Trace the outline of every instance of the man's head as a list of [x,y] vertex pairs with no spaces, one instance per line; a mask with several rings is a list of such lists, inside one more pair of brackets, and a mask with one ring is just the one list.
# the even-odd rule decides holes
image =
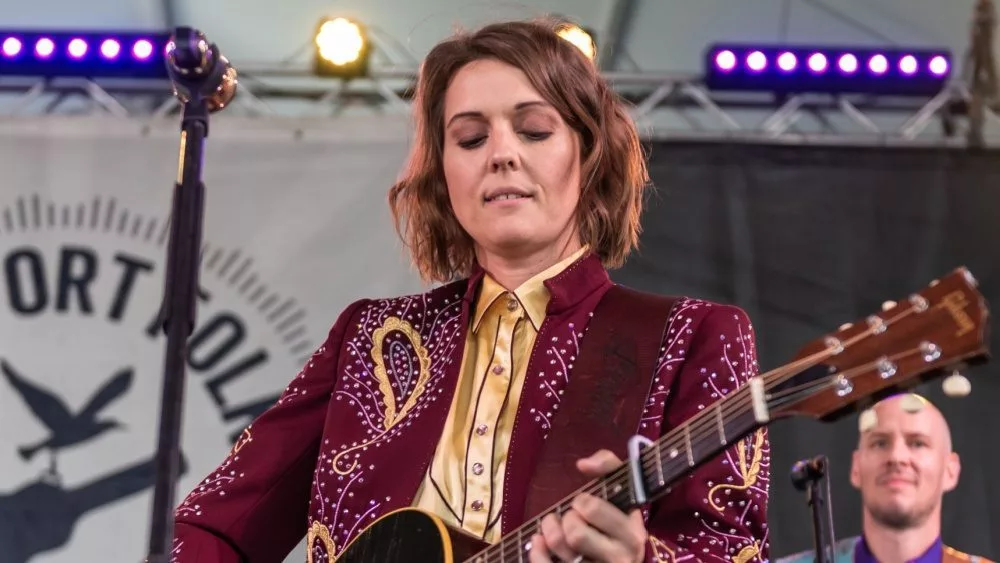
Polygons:
[[891,397],[877,404],[860,417],[860,435],[858,447],[852,457],[851,482],[861,493],[866,519],[892,529],[907,529],[921,525],[932,517],[939,520],[943,494],[957,486],[961,467],[958,455],[953,452],[949,428],[941,412],[927,400],[915,394],[904,394]]

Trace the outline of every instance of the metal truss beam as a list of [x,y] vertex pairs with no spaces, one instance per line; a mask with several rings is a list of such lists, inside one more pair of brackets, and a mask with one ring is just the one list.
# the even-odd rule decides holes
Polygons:
[[[721,93],[708,90],[697,75],[607,72],[605,76],[621,96],[633,104],[633,114],[647,139],[685,138],[810,143],[957,144],[967,126],[966,111],[968,91],[960,85],[952,85],[931,99],[861,95],[843,96],[807,94],[778,97],[770,93]],[[248,66],[240,69],[240,91],[229,111],[260,117],[334,118],[347,114],[409,114],[409,100],[416,75],[416,69],[392,67],[376,70],[369,78],[346,81],[312,76],[305,70]],[[179,108],[167,82],[130,80],[99,81],[82,79],[38,80],[0,76],[0,115],[33,115],[55,113],[104,113],[119,117],[134,116],[164,117],[176,113]],[[987,145],[1000,144],[1000,118],[987,111]]]

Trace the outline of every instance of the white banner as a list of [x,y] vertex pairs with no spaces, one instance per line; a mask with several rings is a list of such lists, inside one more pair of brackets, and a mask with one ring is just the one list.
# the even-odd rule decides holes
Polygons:
[[[138,562],[146,555],[165,339],[152,325],[163,291],[168,218],[178,159],[179,122],[53,117],[6,121],[0,127],[0,285],[0,558],[6,563]],[[394,235],[385,198],[405,155],[409,136],[406,119],[346,118],[315,123],[218,117],[213,119],[204,164],[207,197],[200,302],[188,365],[182,450],[188,467],[179,485],[177,501],[220,461],[245,425],[275,398],[326,334],[340,309],[358,297],[390,295],[422,289]],[[289,560],[304,559],[297,550]]]

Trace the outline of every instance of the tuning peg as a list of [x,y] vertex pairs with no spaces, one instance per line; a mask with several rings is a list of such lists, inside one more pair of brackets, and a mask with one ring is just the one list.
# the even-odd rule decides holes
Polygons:
[[966,280],[971,286],[976,287],[979,285],[977,280],[969,270],[963,267],[959,269]]
[[947,377],[942,381],[942,389],[947,396],[954,398],[968,396],[971,392],[971,384],[969,380],[956,369]]
[[850,323],[845,323],[840,326],[838,330],[841,331],[846,330],[852,327],[853,323],[848,322]]
[[897,303],[894,301],[888,300],[890,301],[885,301],[882,305],[882,309],[883,311],[887,311],[895,307],[896,307]]

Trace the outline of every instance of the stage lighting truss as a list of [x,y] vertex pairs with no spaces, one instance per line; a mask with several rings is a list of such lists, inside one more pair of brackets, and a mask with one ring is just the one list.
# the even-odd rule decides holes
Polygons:
[[[632,104],[632,113],[646,138],[717,141],[778,142],[809,144],[964,144],[965,107],[970,97],[965,85],[953,79],[933,97],[893,96],[869,94],[799,92],[780,95],[768,92],[712,91],[701,76],[644,72],[634,73],[604,73],[616,91]],[[347,81],[316,76],[308,65],[296,67],[238,64],[241,93],[224,115],[305,119],[332,119],[349,114],[397,115],[408,118],[411,111],[409,100],[416,76],[416,65],[410,60],[405,66],[373,66],[365,77]],[[122,116],[164,117],[180,110],[167,81],[60,77],[41,79],[0,77],[0,116],[97,111]],[[987,144],[1000,144],[1000,119],[987,109]],[[90,102],[83,106],[73,101]]]

